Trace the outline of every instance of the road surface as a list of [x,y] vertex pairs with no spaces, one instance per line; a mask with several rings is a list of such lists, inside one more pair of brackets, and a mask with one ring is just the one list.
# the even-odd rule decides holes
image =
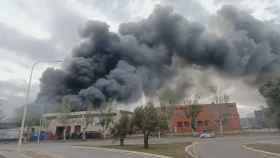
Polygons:
[[[152,157],[133,154],[116,152],[112,152],[100,150],[98,150],[76,149],[72,148],[71,144],[67,143],[44,143],[46,144],[34,145],[25,145],[25,150],[30,150],[34,151],[38,153],[42,153],[44,155],[48,155],[48,158],[99,158],[154,158]],[[0,158],[27,158],[17,153],[14,146],[9,146],[9,145],[4,147],[2,145],[0,148]]]
[[[173,143],[197,141],[198,143],[195,149],[198,154],[198,158],[276,158],[276,157],[264,155],[256,152],[244,150],[241,146],[244,144],[249,144],[259,142],[269,142],[280,143],[280,136],[252,136],[248,137],[242,136],[232,136],[234,137],[215,138],[202,140],[200,139],[195,139],[188,137],[176,137],[156,139],[150,139],[151,143]],[[72,148],[72,145],[77,145],[77,142],[59,143],[58,142],[54,143],[43,143],[39,145],[33,144],[24,145],[24,149],[30,149],[38,152],[47,153],[53,158],[151,158],[153,157],[143,156],[132,154],[106,151],[100,150],[94,150],[76,149]],[[5,145],[1,144],[0,147],[0,154],[8,158],[24,158],[15,152],[16,144]],[[98,141],[93,141],[83,142],[83,144],[90,145],[108,145],[112,144],[112,140]],[[138,139],[132,139],[126,140],[126,144],[142,144],[143,142],[142,138]]]
[[275,140],[275,139],[280,140],[280,136],[256,136],[252,137],[237,137],[223,138],[219,138],[200,140],[196,143],[198,143],[195,147],[195,149],[197,153],[198,158],[277,158],[274,156],[270,156],[260,153],[243,149],[242,146],[243,144],[247,144],[266,141]]

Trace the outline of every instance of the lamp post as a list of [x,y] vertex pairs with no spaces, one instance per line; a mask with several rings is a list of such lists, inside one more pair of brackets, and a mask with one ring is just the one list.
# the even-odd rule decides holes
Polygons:
[[30,71],[28,83],[26,91],[25,102],[24,107],[23,114],[21,122],[21,125],[19,138],[17,146],[17,149],[20,151],[22,145],[22,141],[24,130],[26,119],[27,112],[27,108],[29,103],[30,92],[32,80],[34,70],[36,66],[37,65],[41,63],[54,63],[63,62],[63,60],[54,60],[52,61],[40,61],[34,62],[31,68],[31,71]]

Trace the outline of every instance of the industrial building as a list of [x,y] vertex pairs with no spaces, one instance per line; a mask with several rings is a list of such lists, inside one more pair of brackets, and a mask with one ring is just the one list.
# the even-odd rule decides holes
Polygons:
[[[228,133],[232,134],[240,132],[240,120],[237,108],[236,103],[226,103],[216,104],[198,104],[190,106],[188,105],[177,105],[171,117],[170,123],[171,131],[175,133],[188,133],[190,134],[194,132],[192,126],[192,119],[195,119],[194,124],[195,122],[195,132],[201,133],[202,131],[215,132],[216,134],[223,133],[221,134]],[[199,106],[200,111],[197,115],[196,118],[192,118],[191,113],[191,106]]]
[[[43,117],[45,121],[46,131],[48,132],[49,138],[50,139],[63,139],[66,134],[67,139],[68,138],[81,138],[82,133],[84,132],[86,133],[88,137],[94,138],[99,137],[103,135],[109,134],[109,131],[104,129],[101,124],[101,118],[105,117],[106,116],[112,117],[113,122],[114,121],[119,119],[121,113],[131,113],[126,111],[119,110],[117,111],[108,112],[92,111],[83,111],[79,112],[63,113],[50,113],[43,115]],[[111,126],[113,123],[112,121]]]

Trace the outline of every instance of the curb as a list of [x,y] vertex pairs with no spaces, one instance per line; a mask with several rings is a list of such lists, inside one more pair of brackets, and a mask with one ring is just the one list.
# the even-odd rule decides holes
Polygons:
[[196,145],[199,143],[195,142],[190,145],[186,146],[185,151],[188,155],[194,158],[198,157],[196,155]]
[[275,153],[262,150],[257,149],[250,147],[248,147],[248,146],[244,144],[243,146],[242,144],[242,148],[246,150],[257,152],[269,155],[274,156],[280,157],[280,154],[279,153]]
[[134,154],[138,155],[147,156],[159,158],[174,158],[172,157],[166,156],[154,154],[141,152],[133,151],[118,149],[105,148],[99,147],[94,147],[78,146],[72,146],[72,148],[77,149],[95,150],[99,150],[112,152],[125,153],[130,154]]
[[36,153],[47,155],[51,158],[65,158],[60,155],[47,152],[44,151],[32,150],[29,149],[21,152],[20,151],[21,156],[23,156],[25,158],[33,158],[33,157],[23,152],[38,152]]

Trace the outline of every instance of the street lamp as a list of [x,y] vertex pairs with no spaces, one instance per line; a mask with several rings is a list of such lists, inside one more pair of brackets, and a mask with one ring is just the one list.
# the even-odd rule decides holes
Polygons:
[[30,72],[29,79],[26,92],[24,108],[23,114],[22,118],[21,123],[20,133],[18,142],[17,149],[20,150],[22,145],[22,141],[24,130],[26,119],[27,111],[27,107],[29,103],[30,92],[32,79],[34,70],[36,66],[37,65],[41,63],[56,63],[63,62],[63,60],[52,60],[50,61],[38,61],[33,63],[32,67]]

